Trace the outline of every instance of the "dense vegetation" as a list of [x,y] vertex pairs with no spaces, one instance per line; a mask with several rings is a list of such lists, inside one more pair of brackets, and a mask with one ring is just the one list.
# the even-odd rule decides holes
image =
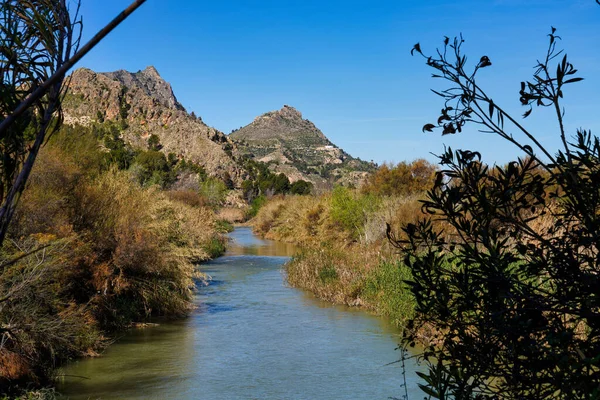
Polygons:
[[[195,279],[200,278],[193,263],[218,255],[225,248],[220,232],[228,226],[218,222],[208,200],[195,191],[166,191],[161,189],[182,167],[180,162],[174,165],[164,155],[156,156],[153,150],[134,152],[120,140],[112,125],[103,125],[86,128],[66,126],[54,136],[41,153],[10,229],[8,239],[0,254],[0,264],[4,267],[0,277],[0,332],[3,338],[0,353],[0,389],[16,392],[20,383],[45,384],[51,376],[54,367],[68,358],[94,354],[107,343],[113,333],[154,316],[179,316],[188,312]],[[136,163],[143,167],[143,176],[135,167]]]
[[286,175],[282,173],[276,174],[269,169],[269,164],[247,158],[244,158],[243,165],[249,175],[248,179],[243,182],[242,189],[244,198],[250,203],[258,197],[262,196],[267,197],[279,194],[290,194],[305,195],[310,194],[313,188],[311,183],[303,180],[298,180],[291,183]]

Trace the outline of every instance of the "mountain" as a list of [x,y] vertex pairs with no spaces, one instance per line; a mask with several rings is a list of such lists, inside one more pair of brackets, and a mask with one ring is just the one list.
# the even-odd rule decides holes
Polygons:
[[249,158],[267,163],[273,172],[285,174],[293,182],[301,179],[312,182],[318,189],[328,189],[334,184],[349,184],[358,185],[376,165],[354,158],[336,146],[311,122],[303,118],[301,113],[293,107],[285,106],[280,110],[266,113],[258,117],[250,124],[228,135],[205,124],[202,119],[188,113],[177,99],[170,84],[163,79],[154,67],[150,66],[145,69],[134,73],[122,70],[111,72],[100,73],[84,68],[74,71],[68,80],[69,90],[63,102],[65,123],[87,126],[94,124],[110,124],[118,126],[122,139],[135,148],[147,149],[157,138],[162,152],[202,166],[208,174],[226,181],[231,180],[236,188],[251,176],[244,166],[244,159]]
[[268,112],[256,118],[252,123],[233,132],[229,136],[238,147],[241,152],[259,161],[270,163],[273,170],[285,173],[292,181],[302,179],[313,182],[318,187],[330,187],[333,183],[352,184],[357,185],[377,166],[352,157],[343,150],[332,143],[311,121],[304,119],[301,113],[291,106],[285,105],[280,110]]
[[237,147],[226,135],[214,128],[207,126],[201,119],[187,113],[183,106],[177,101],[170,84],[163,79],[154,67],[150,66],[143,70],[133,73],[121,70],[115,72],[99,73],[83,68],[74,71],[69,79],[69,91],[63,102],[65,123],[88,126],[93,123],[114,123],[120,127],[123,139],[134,147],[142,149],[148,148],[148,139],[153,135],[158,136],[162,151],[203,166],[209,175],[223,178],[228,175],[238,187],[248,174],[236,161]]

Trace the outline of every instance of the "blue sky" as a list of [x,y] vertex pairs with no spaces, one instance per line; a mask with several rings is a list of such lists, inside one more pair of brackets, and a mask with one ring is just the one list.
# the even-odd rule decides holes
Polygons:
[[[201,116],[206,123],[227,133],[251,122],[256,116],[287,104],[296,107],[335,143],[353,155],[366,160],[398,162],[423,157],[434,160],[430,153],[441,154],[445,145],[481,151],[485,161],[503,163],[519,155],[515,148],[492,135],[479,133],[472,129],[454,137],[421,133],[422,126],[437,119],[443,103],[428,89],[444,87],[443,81],[430,79],[431,71],[420,58],[410,56],[410,49],[418,41],[426,53],[442,44],[442,37],[463,34],[466,40],[464,51],[472,62],[488,55],[494,66],[481,71],[480,83],[499,104],[518,115],[524,112],[518,101],[519,83],[530,78],[536,60],[544,55],[550,25],[556,27],[569,57],[585,80],[566,88],[566,127],[572,135],[580,126],[600,134],[600,7],[592,0],[494,0],[378,1],[252,0],[248,1],[148,0],[142,7],[78,64],[99,71],[127,70],[136,71],[153,64],[162,76],[172,84],[175,94],[187,110]],[[85,39],[90,37],[128,4],[128,0],[81,0]],[[559,147],[557,128],[550,110],[541,110],[526,120],[525,125],[552,150]]]

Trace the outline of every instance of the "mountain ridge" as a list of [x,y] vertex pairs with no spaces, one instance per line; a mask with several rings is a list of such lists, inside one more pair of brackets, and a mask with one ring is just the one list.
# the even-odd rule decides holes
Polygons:
[[310,181],[319,189],[327,189],[336,184],[358,185],[375,166],[355,158],[336,146],[310,121],[304,118],[300,111],[286,104],[280,110],[270,111],[257,116],[251,123],[228,135],[204,123],[202,119],[188,113],[177,99],[170,84],[162,78],[154,66],[149,66],[142,70],[131,72],[121,70],[110,72],[95,72],[86,68],[77,69],[70,76],[68,93],[63,104],[66,123],[85,125],[100,123],[118,124],[123,139],[135,148],[148,149],[150,136],[158,136],[161,152],[201,165],[208,174],[226,181],[230,178],[238,189],[250,175],[244,164],[245,158],[267,163],[272,172],[285,174],[291,182],[302,180]]

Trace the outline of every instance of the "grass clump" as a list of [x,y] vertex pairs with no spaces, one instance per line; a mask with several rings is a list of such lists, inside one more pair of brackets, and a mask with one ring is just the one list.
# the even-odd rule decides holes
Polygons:
[[336,281],[339,277],[337,271],[334,266],[330,265],[325,265],[320,268],[318,274],[318,278],[322,283],[326,284],[330,282]]
[[367,275],[361,293],[365,302],[369,304],[378,314],[388,317],[397,326],[403,326],[408,320],[414,316],[414,299],[405,281],[411,278],[410,269],[400,262],[396,261],[384,260],[378,264],[378,266]]

